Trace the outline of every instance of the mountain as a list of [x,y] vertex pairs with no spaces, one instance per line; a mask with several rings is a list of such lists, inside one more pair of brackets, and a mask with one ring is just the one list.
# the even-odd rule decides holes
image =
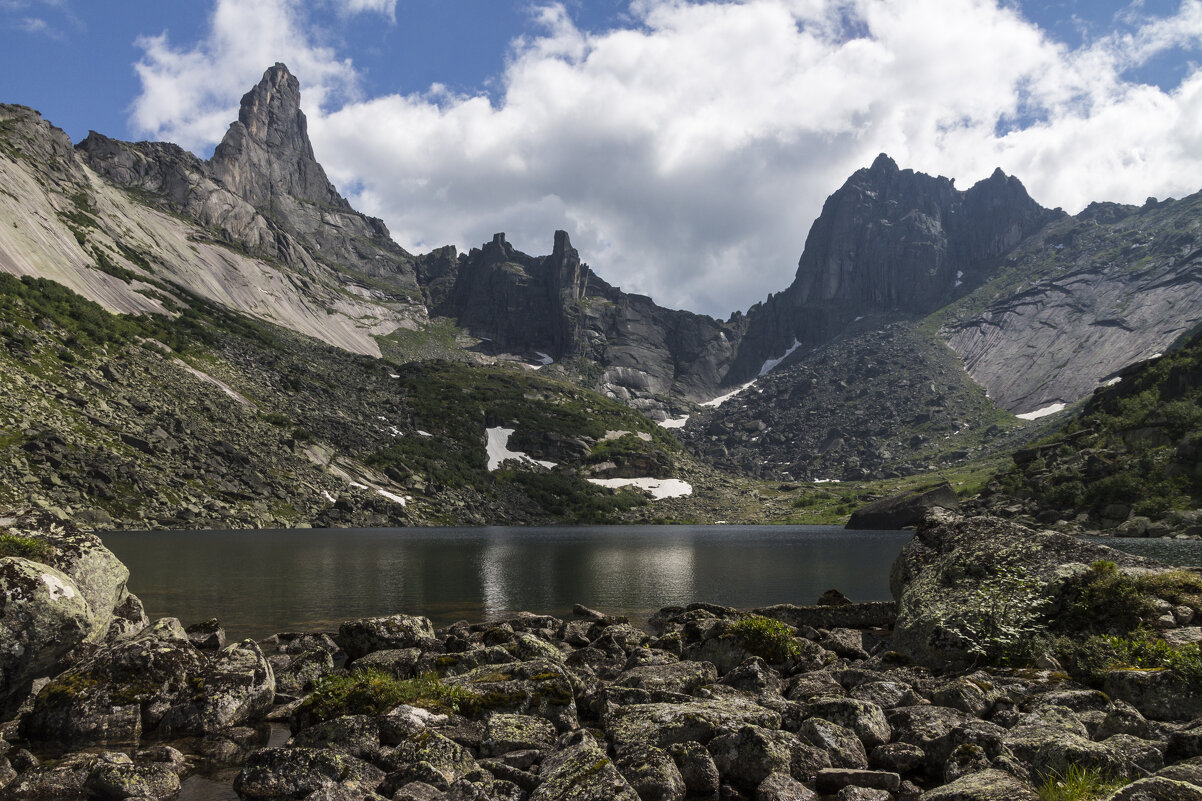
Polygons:
[[956,190],[952,180],[904,170],[882,153],[869,168],[858,170],[827,201],[810,230],[792,285],[749,309],[747,329],[726,382],[737,384],[756,376],[763,363],[796,345],[810,346],[828,342],[858,317],[882,313],[927,314],[991,279],[998,259],[1063,213],[1044,209],[1029,197],[1020,181],[999,171],[965,191]]
[[[994,453],[1035,435],[1011,414],[1074,402],[1124,366],[1159,351],[1200,319],[1198,196],[1136,208],[1097,203],[1075,218],[1036,204],[1016,178],[998,172],[962,192],[951,180],[902,169],[884,154],[831,195],[811,229],[791,286],[725,321],[666,307],[611,285],[585,263],[564,231],[554,232],[548,255],[526,255],[501,234],[464,254],[449,246],[415,256],[396,244],[381,221],[357,212],[330,182],[310,144],[297,78],[278,63],[242,99],[239,115],[208,161],[167,143],[125,143],[94,132],[76,146],[31,109],[0,105],[0,271],[54,280],[110,313],[140,316],[136,336],[178,341],[182,333],[221,332],[221,346],[204,338],[195,358],[226,364],[232,385],[300,387],[301,367],[248,341],[303,342],[292,334],[368,358],[385,357],[402,384],[431,359],[541,371],[528,381],[594,391],[674,427],[692,451],[667,460],[690,471],[705,463],[767,479],[890,477]],[[393,495],[411,479],[428,486],[428,470],[388,463],[383,442],[339,454],[366,466],[371,458],[395,469]],[[581,477],[593,476],[595,454],[614,450],[596,438],[568,460]],[[70,345],[76,333],[69,327],[38,345],[39,359]],[[276,419],[294,414],[295,401],[273,397],[257,413]],[[528,442],[533,457],[560,463],[562,443]],[[453,451],[484,447],[484,428],[473,424]],[[369,421],[342,399],[328,400],[330,416]],[[316,348],[313,362],[337,373],[337,359]],[[753,380],[756,386],[721,404],[716,401]],[[662,469],[661,456],[633,461]]]

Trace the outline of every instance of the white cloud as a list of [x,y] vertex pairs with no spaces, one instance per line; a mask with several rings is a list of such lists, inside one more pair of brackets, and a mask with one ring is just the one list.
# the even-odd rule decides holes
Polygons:
[[[1202,141],[1202,73],[1194,69],[1171,91],[1134,83],[1126,76],[1153,57],[1202,42],[1202,1],[1186,0],[1172,18],[1142,18],[1073,50],[1051,39],[1008,5],[988,0],[744,0],[740,2],[635,1],[629,27],[596,33],[579,30],[560,4],[536,9],[532,30],[515,41],[503,70],[498,98],[455,95],[436,85],[425,93],[356,99],[353,65],[315,43],[298,2],[218,0],[211,34],[196,46],[177,50],[164,36],[146,40],[135,120],[143,129],[196,149],[213,144],[236,114],[236,100],[272,62],[283,59],[300,79],[318,157],[359,208],[384,218],[400,243],[417,251],[447,243],[475,246],[501,230],[523,251],[548,252],[553,228],[566,228],[584,257],[607,280],[665,303],[725,315],[789,284],[808,229],[827,195],[882,150],[903,166],[956,177],[962,187],[1000,167],[1021,178],[1037,201],[1075,211],[1094,198],[1127,201],[1196,191]],[[342,0],[350,11],[394,14],[394,2]]]

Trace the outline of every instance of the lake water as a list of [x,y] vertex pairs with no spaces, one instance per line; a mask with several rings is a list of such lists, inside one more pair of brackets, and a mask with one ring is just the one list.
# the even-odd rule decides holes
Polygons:
[[778,603],[812,604],[827,589],[836,588],[856,601],[889,600],[888,571],[910,532],[848,531],[838,527],[726,526],[576,526],[572,527],[521,527],[109,533],[101,539],[130,569],[129,589],[140,597],[152,619],[172,615],[187,624],[218,616],[230,638],[261,637],[280,631],[333,629],[343,620],[402,612],[429,616],[438,626],[461,620],[495,619],[522,610],[563,616],[578,602],[605,612],[643,619],[663,606],[703,601],[738,607],[763,606]]

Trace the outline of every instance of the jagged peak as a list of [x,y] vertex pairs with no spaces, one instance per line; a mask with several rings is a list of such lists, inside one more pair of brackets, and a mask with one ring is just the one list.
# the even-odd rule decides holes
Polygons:
[[895,173],[901,171],[895,160],[882,151],[875,159],[869,169],[870,172],[878,173],[883,172],[891,172]]
[[260,82],[242,97],[238,120],[232,124],[210,160],[214,172],[228,188],[257,207],[274,204],[278,196],[283,195],[307,202],[349,209],[349,205],[329,181],[322,167],[316,160],[307,131],[307,120],[300,106],[300,84],[283,63],[277,63],[265,71]]

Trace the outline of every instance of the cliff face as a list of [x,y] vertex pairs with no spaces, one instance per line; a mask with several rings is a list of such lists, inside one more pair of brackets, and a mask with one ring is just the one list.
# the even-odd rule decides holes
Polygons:
[[876,313],[928,314],[990,278],[999,257],[1061,214],[1038,206],[1016,179],[998,172],[964,192],[955,189],[952,180],[901,169],[883,153],[869,168],[859,170],[828,199],[810,231],[793,285],[749,310],[749,326],[727,383],[738,383],[754,376],[765,360],[780,355],[796,342],[812,345],[827,342],[858,317]]
[[967,370],[1001,406],[1022,414],[1054,404],[1075,402],[1127,365],[1164,350],[1202,317],[1202,192],[1177,201],[1150,202],[1142,208],[1096,203],[1075,217],[1062,219],[1011,251],[994,282],[938,314],[945,340],[963,357]]

